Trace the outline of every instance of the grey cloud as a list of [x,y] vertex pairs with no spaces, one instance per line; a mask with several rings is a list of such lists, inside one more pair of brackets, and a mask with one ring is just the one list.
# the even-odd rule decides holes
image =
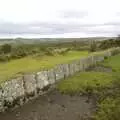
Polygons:
[[116,35],[120,34],[120,28],[119,30],[116,26],[116,28],[114,28],[110,30],[103,30],[105,29],[101,30],[97,29],[99,30],[90,30],[88,29],[87,33],[91,34],[95,33],[100,34],[112,34]]
[[[104,24],[105,25],[107,25],[118,26],[120,27],[120,22],[109,22]],[[119,29],[120,29],[120,28],[119,27]]]
[[117,12],[116,15],[120,16],[120,12]]
[[[39,22],[33,23],[21,24],[9,23],[5,22],[1,22],[0,25],[0,34],[5,34],[3,35],[12,34],[21,34],[19,35],[26,34],[32,34],[47,35],[60,34],[69,33],[80,32],[90,34],[106,34],[106,33],[110,34],[114,34],[116,35],[120,33],[120,23],[113,22],[109,23],[99,24],[84,24],[78,23],[80,24],[76,23],[63,23],[65,24],[56,22],[55,23],[51,22],[47,23],[49,22]],[[104,27],[108,27],[108,30],[104,29]],[[112,26],[110,30],[109,27],[109,26]],[[101,29],[102,26],[102,31]]]
[[67,10],[69,11],[65,11],[61,13],[61,17],[68,18],[77,18],[75,19],[79,18],[82,18],[88,15],[88,12],[86,11],[79,11],[75,10],[77,11],[71,10]]

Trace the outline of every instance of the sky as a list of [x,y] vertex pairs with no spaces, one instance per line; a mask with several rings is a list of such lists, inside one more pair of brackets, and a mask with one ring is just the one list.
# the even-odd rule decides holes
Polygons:
[[87,37],[116,36],[120,33],[120,0],[0,0],[0,37]]

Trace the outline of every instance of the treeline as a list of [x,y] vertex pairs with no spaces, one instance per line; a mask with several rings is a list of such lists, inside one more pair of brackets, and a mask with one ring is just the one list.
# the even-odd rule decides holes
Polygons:
[[0,48],[0,61],[8,61],[12,59],[18,59],[31,55],[37,55],[35,54],[44,55],[46,54],[49,55],[47,54],[51,55],[49,51],[51,51],[53,47],[50,45],[49,44],[49,48],[47,44],[41,44],[43,45],[39,44],[22,44],[18,45],[4,44],[5,45],[1,45]]
[[90,51],[93,52],[101,50],[103,50],[114,47],[120,47],[120,36],[116,37],[118,38],[111,39],[100,41],[99,42],[95,41],[96,40],[91,41],[90,46]]
[[74,39],[73,41],[66,41],[50,42],[45,42],[29,44],[23,44],[25,43],[19,44],[5,44],[0,46],[0,62],[8,61],[14,59],[18,59],[31,55],[43,56],[46,55],[53,56],[57,54],[65,55],[69,50],[74,50],[79,51],[86,50],[92,52],[93,52],[106,49],[113,47],[117,47],[120,46],[120,36],[116,37],[118,38],[106,40],[102,41],[88,40],[79,41]]
[[111,39],[103,41],[101,43],[99,46],[99,48],[103,49],[107,49],[113,47],[119,47],[120,45],[120,37],[119,37],[115,39]]

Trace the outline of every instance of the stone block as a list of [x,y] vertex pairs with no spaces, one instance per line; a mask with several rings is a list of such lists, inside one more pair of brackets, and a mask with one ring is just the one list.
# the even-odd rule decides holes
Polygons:
[[36,90],[37,87],[36,80],[36,76],[33,74],[27,74],[23,76],[24,80],[23,78],[24,83],[24,87],[26,95],[27,94],[32,94],[36,93],[37,88]]
[[4,83],[2,83],[1,88],[2,86],[4,100],[11,102],[12,102],[18,98],[19,98],[25,95],[23,84],[23,80],[22,77],[18,77],[20,78],[13,79],[9,81],[7,81]]
[[74,69],[75,73],[80,71],[80,66],[79,68],[80,64],[79,60],[77,60],[73,62],[74,66]]
[[69,64],[64,64],[63,66],[64,74],[65,78],[69,76],[70,75],[70,71]]
[[80,59],[80,63],[79,67],[80,71],[84,71],[84,59]]
[[2,89],[0,87],[0,111],[1,113],[4,109],[4,101]]
[[74,75],[75,71],[75,65],[72,63],[69,64],[70,75]]
[[54,84],[56,80],[56,76],[55,71],[54,69],[50,69],[49,71],[48,69],[48,80],[50,84]]
[[57,81],[63,79],[64,79],[65,74],[64,71],[64,67],[63,66],[65,65],[57,65],[54,70],[55,70],[56,80]]
[[50,84],[48,80],[48,72],[46,71],[40,71],[42,72],[38,72],[36,75],[37,90],[38,89],[42,89]]

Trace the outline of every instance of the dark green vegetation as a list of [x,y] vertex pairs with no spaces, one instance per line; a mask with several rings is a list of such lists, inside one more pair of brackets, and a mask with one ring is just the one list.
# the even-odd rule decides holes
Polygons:
[[89,51],[93,52],[107,49],[115,47],[120,47],[120,36],[119,36],[115,38],[110,38],[106,40],[106,39],[101,41],[93,40],[92,39],[90,43],[90,47]]
[[113,38],[107,40],[101,41],[99,45],[99,49],[106,49],[114,47],[119,47],[120,45],[120,36],[116,37],[118,38],[111,39]]
[[[4,62],[15,59],[19,59],[27,56],[34,55],[45,56],[43,55],[53,56],[57,54],[63,54],[63,55],[69,51],[70,50],[82,51],[85,50],[92,52],[98,51],[109,48],[113,47],[120,46],[120,38],[118,37],[116,38],[109,38],[111,39],[105,38],[63,38],[56,38],[51,39],[45,38],[47,39],[24,39],[20,38],[14,39],[8,39],[0,40],[1,45],[0,48],[0,61],[3,62]],[[106,40],[107,39],[109,40]]]
[[102,63],[100,65],[108,68],[112,68],[112,71],[114,72],[97,72],[93,71],[87,72],[83,72],[79,73],[74,76],[60,82],[57,87],[62,93],[70,94],[74,94],[78,93],[90,95],[97,96],[97,110],[95,114],[92,118],[95,120],[119,120],[120,118],[120,55],[117,55],[107,59]]
[[15,59],[19,59],[27,56],[31,56],[35,55],[37,56],[41,56],[41,57],[45,55],[50,56],[55,56],[56,54],[65,55],[68,51],[72,50],[79,51],[89,50],[89,45],[88,41],[70,41],[64,42],[66,41],[58,42],[60,41],[56,42],[52,42],[54,41],[48,42],[41,42],[39,41],[29,44],[29,40],[28,39],[28,43],[20,43],[20,42],[16,44],[4,44],[0,46],[0,61],[3,62],[9,61]]

